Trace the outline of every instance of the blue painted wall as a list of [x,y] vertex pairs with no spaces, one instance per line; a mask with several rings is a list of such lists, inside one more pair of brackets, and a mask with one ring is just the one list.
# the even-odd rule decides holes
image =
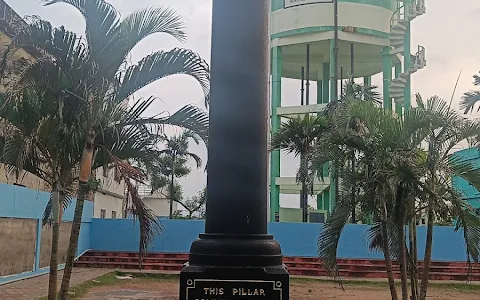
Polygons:
[[[12,185],[0,183],[0,218],[16,218],[41,220],[43,215],[44,210],[49,200],[50,195],[49,193]],[[82,220],[82,224],[79,239],[77,254],[80,254],[91,248],[90,242],[91,228],[91,223],[93,216],[93,203],[90,201],[85,201]],[[38,263],[34,263],[35,266],[32,272],[23,273],[17,275],[0,278],[0,284],[10,281],[27,277],[38,274],[42,274],[49,269],[40,269]],[[76,202],[74,199],[62,216],[64,221],[72,221],[73,219]],[[37,230],[37,246],[36,253],[40,253],[41,249],[40,250],[41,230]]]
[[[93,219],[91,226],[91,245],[94,250],[117,251],[138,251],[139,232],[138,221],[135,226],[133,220],[123,220]],[[320,231],[321,224],[297,223],[269,223],[269,231],[281,243],[283,254],[287,256],[298,256],[313,257],[317,256],[317,242]],[[204,221],[161,220],[164,228],[163,234],[155,239],[150,251],[157,252],[185,253],[189,251],[192,241],[197,238],[200,233],[204,232]],[[465,261],[465,249],[462,234],[454,231],[453,227],[435,227],[434,234],[433,259],[439,261]],[[381,253],[372,253],[368,251],[368,243],[365,234],[369,227],[365,225],[347,225],[341,237],[338,252],[338,258],[359,258],[380,259],[384,257]],[[425,226],[420,226],[418,230],[419,242],[419,258],[423,260],[426,232]]]
[[[32,219],[41,219],[45,208],[49,200],[50,194],[46,192],[31,189],[23,187],[0,183],[0,217]],[[89,223],[91,222],[93,215],[93,203],[90,201],[85,201],[82,222]],[[72,202],[64,213],[63,218],[64,221],[73,221],[76,200],[72,201]]]

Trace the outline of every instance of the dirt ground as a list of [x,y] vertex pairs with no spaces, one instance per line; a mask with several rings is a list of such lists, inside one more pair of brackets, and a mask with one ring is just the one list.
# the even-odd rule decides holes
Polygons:
[[[131,300],[135,299],[150,300],[174,300],[178,299],[179,284],[175,280],[160,281],[151,280],[145,281],[134,279],[133,280],[123,281],[116,285],[93,288],[83,299],[86,300]],[[352,285],[347,286],[345,291],[335,287],[334,283],[330,283],[311,281],[302,281],[292,280],[290,287],[290,300],[297,300],[377,300],[390,299],[390,295],[387,287],[366,286]],[[454,288],[450,289],[439,289],[431,288],[429,295],[429,299],[442,300],[463,299],[461,300],[479,300],[478,291],[456,291]]]

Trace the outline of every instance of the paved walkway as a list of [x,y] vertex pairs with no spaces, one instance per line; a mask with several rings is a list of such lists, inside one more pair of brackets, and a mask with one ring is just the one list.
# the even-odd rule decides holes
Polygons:
[[167,295],[163,292],[140,291],[136,290],[131,290],[125,289],[127,290],[121,290],[101,292],[91,292],[87,294],[84,300],[177,300],[179,296],[177,295]]
[[[36,300],[48,294],[48,274],[39,276],[3,285],[0,286],[0,299],[17,300]],[[71,286],[74,286],[113,271],[108,269],[96,269],[74,268],[71,281]],[[60,287],[63,271],[60,271],[58,277],[58,287]]]

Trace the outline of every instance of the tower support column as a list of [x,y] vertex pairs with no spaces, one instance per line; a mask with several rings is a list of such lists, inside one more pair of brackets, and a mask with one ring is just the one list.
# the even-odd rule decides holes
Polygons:
[[338,100],[337,97],[338,97],[337,92],[338,78],[334,78],[336,77],[336,67],[335,44],[335,40],[331,39],[333,40],[330,40],[330,61],[329,68],[330,88],[330,93],[329,102]]
[[371,76],[366,76],[363,78],[364,84],[364,86],[371,86]]
[[[336,53],[336,44],[333,38],[330,42],[330,77],[329,75],[330,81],[330,102],[338,100],[338,78],[336,78],[338,71],[336,69],[337,65],[336,58],[337,60]],[[330,171],[334,171],[334,172],[329,172],[330,182],[328,208],[328,212],[331,213],[333,209],[335,204],[335,200],[337,192],[337,185],[335,171],[330,167]],[[330,161],[330,165],[334,164]]]
[[[409,71],[412,67],[411,54],[411,20],[408,20],[404,41],[404,72],[409,73]],[[411,76],[408,74],[407,81],[405,88],[404,101],[404,106],[405,110],[409,110],[411,107]],[[404,4],[406,8],[411,4],[412,0],[404,0]]]
[[384,108],[389,110],[393,110],[392,104],[392,100],[390,97],[390,87],[392,76],[392,58],[390,52],[391,47],[384,47],[383,52],[382,50],[383,66],[383,94]]
[[[323,82],[321,81],[317,81],[317,104],[322,104],[323,102]],[[322,210],[323,208],[323,198],[321,193],[319,194],[318,194],[316,198],[317,202],[317,210]],[[324,77],[323,79],[325,80],[326,78]]]
[[[395,111],[399,117],[402,117],[403,115],[404,102],[400,99],[397,99],[400,101],[395,101]],[[402,66],[401,62],[399,62],[395,64],[394,72],[395,70],[395,78],[399,77],[399,76],[402,71]]]
[[[274,47],[272,50],[272,83],[271,106],[271,128],[270,137],[278,131],[282,119],[277,115],[277,108],[281,107],[282,73],[283,64],[282,49],[281,47]],[[279,222],[280,200],[280,192],[279,187],[275,182],[276,178],[280,176],[280,150],[271,151],[270,168],[270,222]]]
[[323,82],[319,80],[318,82],[317,80],[317,102],[315,103],[320,104],[323,102]]
[[322,95],[322,103],[324,103],[325,104],[330,102],[330,65],[327,61],[327,63],[323,63],[322,67],[323,69],[323,79],[322,84],[323,82]]

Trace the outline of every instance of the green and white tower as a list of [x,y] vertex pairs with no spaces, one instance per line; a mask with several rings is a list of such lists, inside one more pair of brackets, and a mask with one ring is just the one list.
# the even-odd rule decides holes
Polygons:
[[[384,106],[400,115],[411,107],[411,75],[426,66],[425,51],[423,46],[411,46],[411,24],[414,19],[426,13],[425,0],[335,0],[297,0],[271,0],[270,26],[272,87],[271,92],[271,135],[278,130],[282,118],[292,117],[321,112],[330,101],[337,99],[340,88],[340,79],[349,77],[360,78],[366,84],[371,84],[371,76],[382,73],[383,78],[383,92]],[[280,177],[281,160],[279,151],[272,151],[270,159],[270,222],[278,221],[280,210],[280,194],[300,194],[301,187],[296,181],[294,173],[291,177]],[[316,81],[311,86],[317,89],[317,97],[312,101],[302,103],[305,105],[282,107],[282,78],[305,79],[305,91],[310,90],[310,81]],[[317,209],[331,212],[335,205],[335,181],[326,175],[324,181],[317,181],[314,185],[314,192],[317,196]]]

